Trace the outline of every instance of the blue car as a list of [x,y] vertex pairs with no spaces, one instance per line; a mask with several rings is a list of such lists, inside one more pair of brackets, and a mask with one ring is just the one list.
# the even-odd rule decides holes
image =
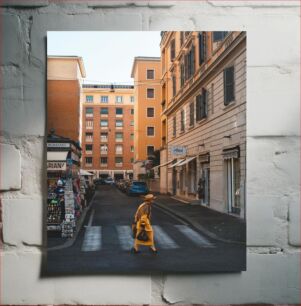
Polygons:
[[132,181],[130,185],[127,188],[127,194],[130,195],[143,195],[148,193],[149,191],[146,182],[142,181]]

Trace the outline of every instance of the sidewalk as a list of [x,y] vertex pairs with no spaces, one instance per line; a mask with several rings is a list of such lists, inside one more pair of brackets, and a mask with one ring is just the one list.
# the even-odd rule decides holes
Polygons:
[[184,221],[190,224],[196,228],[202,231],[210,237],[225,242],[240,243],[244,244],[246,241],[246,225],[244,220],[227,214],[218,212],[201,205],[196,205],[186,204],[171,197],[166,195],[156,195],[157,199],[154,201],[155,205],[169,213],[173,214]]

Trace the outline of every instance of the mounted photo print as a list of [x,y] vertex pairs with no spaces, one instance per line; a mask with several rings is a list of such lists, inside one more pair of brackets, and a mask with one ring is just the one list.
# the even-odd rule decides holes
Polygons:
[[47,254],[42,274],[54,276],[64,275],[119,274],[238,272],[246,269],[246,32],[233,31],[89,32],[47,32],[47,183],[48,193],[45,224],[47,232]]

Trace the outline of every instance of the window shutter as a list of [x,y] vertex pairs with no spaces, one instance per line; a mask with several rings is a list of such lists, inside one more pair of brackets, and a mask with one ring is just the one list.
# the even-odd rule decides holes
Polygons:
[[234,66],[224,69],[224,105],[228,105],[229,103],[235,99],[234,92]]
[[200,120],[200,110],[201,104],[200,106],[201,102],[200,100],[201,96],[199,95],[197,96],[196,97],[196,119],[197,121]]
[[202,93],[204,106],[204,117],[207,117],[208,115],[208,96],[207,91],[206,89],[202,89]]
[[191,76],[194,75],[195,69],[195,47],[196,46],[192,45],[191,52]]
[[190,106],[190,125],[191,127],[194,123],[194,103],[191,103]]

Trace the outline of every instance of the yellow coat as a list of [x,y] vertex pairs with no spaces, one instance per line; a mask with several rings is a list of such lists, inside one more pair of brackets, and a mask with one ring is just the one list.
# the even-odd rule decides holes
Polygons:
[[[150,222],[151,214],[151,209],[150,205],[146,201],[139,206],[135,215],[135,219],[137,230],[137,232],[135,240],[135,244],[138,245],[143,245],[150,246],[154,245],[154,243],[153,230]],[[144,229],[146,232],[148,237],[148,241],[142,241],[137,239],[138,234]]]

